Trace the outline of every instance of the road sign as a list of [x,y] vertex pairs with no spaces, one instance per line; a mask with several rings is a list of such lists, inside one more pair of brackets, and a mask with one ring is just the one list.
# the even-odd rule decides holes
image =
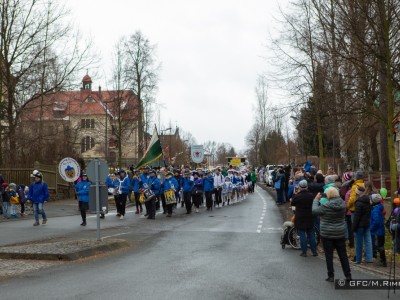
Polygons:
[[[108,166],[106,161],[102,160],[95,159],[89,163],[86,170],[88,177],[95,184],[93,185],[95,192],[95,202],[96,206],[97,224],[97,240],[100,241],[100,204],[101,206],[100,199],[100,192],[101,182],[105,182],[108,175]],[[104,191],[106,188],[104,185]]]
[[79,178],[80,174],[80,167],[76,160],[73,159],[69,157],[65,157],[67,158],[62,159],[59,164],[59,173],[62,178],[66,181],[69,182],[73,182],[77,180]]
[[241,164],[241,159],[240,157],[238,158],[233,158],[230,160],[230,164],[233,166],[240,166]]
[[108,167],[107,162],[103,160],[99,160],[95,159],[96,160],[93,160],[87,165],[86,172],[90,181],[95,182],[96,180],[95,171],[96,165],[97,163],[98,169],[98,179],[99,181],[104,183],[105,182],[108,175]]

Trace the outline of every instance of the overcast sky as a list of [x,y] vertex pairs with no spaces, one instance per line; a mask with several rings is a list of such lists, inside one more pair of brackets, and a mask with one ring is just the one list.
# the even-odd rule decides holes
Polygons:
[[[199,144],[209,140],[230,143],[238,150],[246,148],[245,137],[253,122],[255,98],[255,87],[257,76],[268,69],[268,63],[263,57],[267,56],[266,44],[269,32],[273,33],[278,26],[273,18],[278,12],[278,5],[284,5],[288,0],[205,0],[199,1],[177,0],[68,0],[66,2],[78,27],[85,36],[91,36],[94,42],[93,47],[100,51],[102,61],[99,73],[102,78],[92,78],[94,86],[102,85],[103,89],[109,87],[106,82],[110,74],[113,47],[121,36],[131,34],[139,29],[152,43],[157,45],[157,58],[161,65],[159,88],[157,99],[165,107],[161,109],[161,123],[166,129],[170,121],[194,136]],[[279,94],[270,87],[269,100],[276,102]]]

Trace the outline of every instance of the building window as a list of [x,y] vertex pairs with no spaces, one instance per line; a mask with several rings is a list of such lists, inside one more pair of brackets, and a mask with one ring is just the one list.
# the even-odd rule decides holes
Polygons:
[[87,129],[94,128],[95,124],[95,120],[93,119],[81,119],[81,128],[83,129]]
[[85,136],[81,141],[81,153],[85,152],[91,149],[95,146],[95,142],[93,138],[89,136]]

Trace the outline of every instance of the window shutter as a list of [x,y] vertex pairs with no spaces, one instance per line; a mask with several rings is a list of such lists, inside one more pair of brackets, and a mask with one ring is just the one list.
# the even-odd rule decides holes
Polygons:
[[94,119],[89,120],[91,121],[91,128],[94,128]]
[[85,119],[81,119],[81,128],[85,128]]

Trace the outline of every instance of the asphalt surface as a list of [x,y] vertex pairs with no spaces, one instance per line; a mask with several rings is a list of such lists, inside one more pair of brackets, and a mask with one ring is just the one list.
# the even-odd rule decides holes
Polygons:
[[[115,237],[126,239],[134,246],[128,250],[114,253],[98,259],[58,266],[30,273],[20,278],[7,280],[0,282],[0,299],[7,299],[269,299],[364,299],[382,299],[387,296],[387,291],[380,290],[364,291],[335,290],[333,284],[326,282],[326,266],[322,257],[299,257],[299,251],[288,248],[281,249],[280,240],[282,220],[279,211],[271,197],[259,187],[256,193],[249,196],[243,202],[209,212],[202,208],[200,213],[187,216],[180,207],[171,219],[158,214],[155,221],[129,213],[125,220],[119,220],[110,214],[102,223],[102,236],[106,238]],[[0,239],[0,244],[60,236],[66,239],[95,237],[95,218],[89,219],[87,228],[79,228],[79,216],[66,217],[49,219],[48,225],[35,228],[27,221],[7,223]],[[375,278],[371,275],[353,271],[353,278]],[[337,279],[344,278],[340,266],[335,266]]]

